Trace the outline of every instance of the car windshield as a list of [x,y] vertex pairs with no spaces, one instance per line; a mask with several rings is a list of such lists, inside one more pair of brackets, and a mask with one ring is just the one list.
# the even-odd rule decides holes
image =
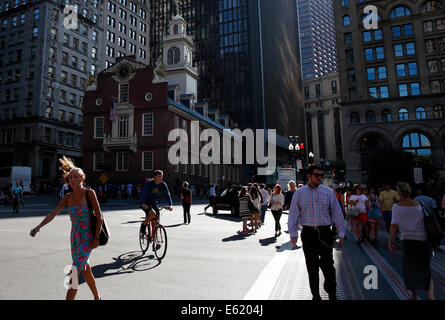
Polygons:
[[224,197],[228,194],[229,190],[228,188],[226,189],[222,192],[220,196],[223,197]]

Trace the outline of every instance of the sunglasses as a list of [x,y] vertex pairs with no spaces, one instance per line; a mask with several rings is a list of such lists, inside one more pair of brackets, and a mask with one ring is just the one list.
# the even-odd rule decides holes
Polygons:
[[324,176],[324,174],[312,174],[317,178],[323,178]]

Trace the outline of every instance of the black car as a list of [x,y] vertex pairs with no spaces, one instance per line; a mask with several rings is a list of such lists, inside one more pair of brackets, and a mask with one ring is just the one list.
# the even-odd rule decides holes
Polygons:
[[225,210],[230,211],[232,215],[237,216],[239,215],[239,199],[238,195],[242,187],[227,187],[219,195],[218,194],[214,200],[212,208],[214,214],[217,214],[219,210]]

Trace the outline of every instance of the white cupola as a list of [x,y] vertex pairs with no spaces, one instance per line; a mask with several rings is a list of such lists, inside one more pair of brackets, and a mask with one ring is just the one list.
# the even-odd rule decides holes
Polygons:
[[187,35],[187,21],[180,15],[178,14],[169,21],[169,34],[164,35],[163,44],[163,63],[166,67],[166,78],[170,85],[179,85],[182,94],[193,94],[197,97],[197,84],[198,76],[197,69],[193,65],[193,53],[195,46],[192,38]]

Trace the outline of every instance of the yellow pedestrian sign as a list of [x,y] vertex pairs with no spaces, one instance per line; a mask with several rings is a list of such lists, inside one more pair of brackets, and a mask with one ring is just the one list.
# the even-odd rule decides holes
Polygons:
[[102,184],[106,184],[107,183],[109,179],[107,175],[104,173],[99,177],[99,181],[100,180]]

